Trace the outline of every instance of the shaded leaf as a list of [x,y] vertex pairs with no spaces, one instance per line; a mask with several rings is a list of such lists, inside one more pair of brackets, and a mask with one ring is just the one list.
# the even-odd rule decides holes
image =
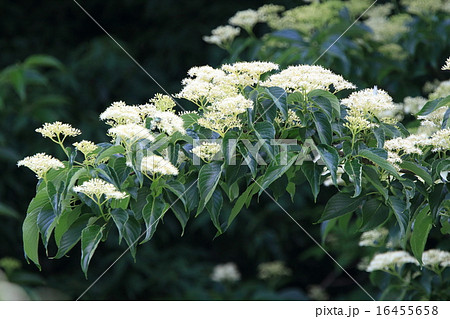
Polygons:
[[89,264],[102,237],[104,228],[100,226],[96,225],[90,225],[83,229],[81,235],[81,267],[87,279],[87,272]]
[[352,198],[349,194],[343,193],[336,193],[327,203],[320,219],[318,222],[322,222],[326,220],[334,219],[335,218],[352,212],[356,210],[363,202],[364,197]]

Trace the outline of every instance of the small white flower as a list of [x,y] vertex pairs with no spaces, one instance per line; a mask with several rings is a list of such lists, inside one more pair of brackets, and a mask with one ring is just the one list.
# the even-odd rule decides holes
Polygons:
[[271,75],[268,80],[262,83],[263,86],[271,87],[275,86],[280,87],[290,92],[297,91],[306,92],[306,93],[316,89],[320,89],[330,91],[332,86],[335,92],[345,89],[352,89],[357,87],[340,76],[320,66],[302,65],[297,66],[291,66],[279,73]]
[[108,183],[100,178],[95,178],[84,182],[82,185],[73,187],[73,191],[82,193],[96,201],[99,201],[102,195],[105,195],[106,199],[122,199],[128,197],[127,193],[118,191],[116,187],[112,184]]
[[385,228],[378,228],[380,229],[376,229],[366,232],[362,233],[361,238],[360,236],[359,246],[363,246],[376,247],[380,245],[386,237],[388,234],[388,230]]
[[73,143],[73,147],[74,146],[81,152],[86,156],[94,151],[98,148],[93,142],[85,140],[80,141],[82,142],[77,142]]
[[221,264],[215,266],[211,275],[211,280],[218,282],[235,282],[240,280],[241,279],[241,275],[237,268],[236,264],[229,262],[231,263]]
[[53,123],[45,123],[42,127],[35,130],[36,132],[41,133],[43,137],[51,138],[52,139],[57,137],[62,134],[63,138],[63,139],[67,136],[72,136],[70,137],[76,136],[81,134],[81,131],[72,127],[70,124],[67,124],[57,121]]
[[229,23],[232,25],[238,26],[244,28],[242,29],[251,30],[254,26],[255,24],[259,22],[260,18],[260,16],[257,11],[250,9],[246,9],[248,10],[239,11],[232,17],[229,19]]
[[292,270],[287,267],[286,266],[282,261],[275,261],[271,262],[268,262],[259,264],[258,267],[258,278],[265,280],[268,279],[286,276],[290,276],[292,274]]
[[186,132],[184,128],[184,122],[182,118],[171,112],[165,111],[166,112],[156,111],[152,116],[152,123],[155,127],[171,136],[174,132],[179,132],[185,134]]
[[132,124],[130,123],[136,124],[141,122],[140,110],[139,107],[126,105],[124,101],[118,101],[120,102],[115,102],[102,113],[100,115],[100,119],[106,121],[106,123],[112,126],[124,124]]
[[233,27],[233,26],[228,25],[226,26],[220,26],[216,28],[211,31],[212,35],[210,36],[205,36],[204,35],[203,40],[208,43],[215,44],[221,47],[228,46],[240,33],[240,28]]
[[36,174],[38,178],[43,178],[47,172],[51,169],[56,169],[64,168],[64,164],[57,159],[51,156],[44,153],[39,153],[32,156],[25,157],[25,158],[17,163],[17,166],[24,166],[32,170]]
[[150,142],[154,141],[154,137],[148,129],[140,125],[136,124],[123,124],[109,129],[108,132],[111,135],[117,138],[118,137],[126,142],[130,142],[132,143],[137,141],[143,139],[149,140]]
[[179,172],[177,168],[169,161],[160,156],[156,155],[151,155],[143,158],[141,162],[141,171],[150,173],[153,175],[157,174],[166,175],[178,175]]
[[206,162],[210,162],[214,157],[221,149],[220,145],[216,143],[203,142],[201,145],[195,147],[190,151],[194,154],[199,157]]
[[430,266],[439,265],[442,267],[446,267],[450,266],[450,252],[445,251],[437,249],[429,249],[431,250],[424,251],[422,257],[422,261],[425,266]]
[[442,66],[442,70],[450,70],[450,57],[448,57],[444,65]]
[[396,266],[399,267],[407,263],[418,264],[417,260],[413,257],[406,251],[392,251],[375,255],[371,261],[370,261],[369,265],[366,270],[368,272],[372,272],[378,270],[388,270],[391,268]]

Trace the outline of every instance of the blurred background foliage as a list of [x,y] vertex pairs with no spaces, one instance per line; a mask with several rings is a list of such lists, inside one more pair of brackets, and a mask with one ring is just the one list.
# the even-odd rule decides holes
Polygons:
[[[35,193],[35,177],[29,171],[16,169],[17,161],[28,155],[43,151],[53,155],[60,155],[54,145],[45,142],[34,130],[44,122],[60,120],[83,130],[83,138],[99,142],[105,140],[103,124],[98,120],[98,114],[114,101],[123,100],[130,104],[143,103],[161,90],[73,1],[20,1],[0,3],[0,50],[0,164],[2,168],[0,190],[0,299],[75,299],[125,250],[126,246],[116,247],[117,238],[110,237],[91,263],[89,280],[85,280],[78,264],[79,256],[57,260],[42,259],[42,272],[23,261],[21,226],[28,203]],[[206,215],[190,221],[183,237],[177,221],[169,215],[151,241],[139,249],[136,264],[127,253],[83,298],[93,300],[228,300],[232,299],[307,300],[365,300],[369,297],[350,280],[269,198],[261,197],[258,203],[254,203],[242,213],[226,234],[214,239],[215,232]],[[278,1],[234,0],[213,3],[203,0],[180,1],[128,0],[117,1],[79,0],[80,4],[170,93],[179,92],[181,80],[191,66],[209,64],[217,67],[228,55],[218,47],[206,44],[201,38],[218,25],[223,25],[237,11],[257,7],[265,3],[276,3],[292,9],[302,1]],[[377,296],[375,287],[371,286],[368,274],[356,268],[363,248],[357,246],[359,234],[345,226],[328,237],[326,246],[340,263],[370,292]],[[327,200],[335,191],[321,192],[317,203],[313,203],[308,184],[303,184],[291,204],[289,196],[282,195],[279,201],[317,240],[321,238],[321,226],[313,224],[318,218]],[[212,281],[211,276],[217,264],[235,263],[240,274],[240,281]],[[258,274],[258,265],[279,260],[285,271],[274,270],[269,277]],[[417,48],[432,47],[435,40],[427,38],[416,44]],[[349,64],[357,72],[362,64],[369,63],[359,54],[359,61]],[[398,81],[394,84],[404,89],[411,85],[411,81]],[[323,63],[334,65],[333,57],[324,56]],[[414,79],[413,86],[422,87],[424,79]],[[417,49],[416,56],[427,54]],[[280,179],[280,189],[286,188]],[[356,72],[354,77],[364,77]],[[354,247],[342,243],[353,243]]]

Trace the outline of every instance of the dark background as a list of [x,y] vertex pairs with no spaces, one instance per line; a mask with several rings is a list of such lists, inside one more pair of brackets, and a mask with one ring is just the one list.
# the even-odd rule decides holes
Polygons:
[[[57,156],[59,152],[48,140],[44,140],[33,130],[44,122],[60,120],[83,130],[82,138],[100,142],[106,140],[105,127],[97,117],[112,101],[123,100],[130,104],[143,103],[162,90],[72,1],[4,1],[0,1],[0,69],[19,64],[32,54],[48,54],[61,60],[64,69],[42,68],[41,73],[49,80],[43,85],[30,84],[26,88],[26,97],[21,100],[12,87],[5,84],[2,90],[3,105],[0,111],[0,164],[1,170],[0,201],[2,209],[0,216],[0,257],[12,257],[21,261],[22,267],[9,278],[29,291],[42,286],[56,288],[60,293],[56,298],[77,298],[126,248],[123,242],[120,248],[114,235],[100,246],[90,266],[89,279],[85,280],[79,265],[79,249],[75,248],[67,259],[53,260],[46,258],[42,250],[42,271],[24,261],[22,251],[21,226],[28,203],[34,195],[36,180],[30,171],[16,168],[15,163],[23,157],[44,151]],[[206,214],[189,222],[184,236],[180,237],[181,229],[173,217],[167,216],[150,242],[138,248],[136,264],[127,253],[83,298],[92,300],[241,299],[309,299],[312,285],[319,285],[330,299],[369,299],[269,198],[262,198],[241,214],[227,233],[213,240],[215,231]],[[192,66],[209,64],[217,67],[226,56],[224,51],[203,42],[202,36],[210,34],[211,29],[224,24],[236,11],[261,6],[266,1],[234,0],[216,2],[200,0],[180,1],[153,1],[133,0],[111,1],[78,1],[169,93],[179,92],[181,80]],[[307,184],[302,184],[293,204],[284,196],[279,202],[316,238],[320,238],[320,226],[314,224],[333,189],[326,190],[324,197],[313,204]],[[368,275],[356,269],[360,248],[340,245],[331,239],[326,248],[339,255],[339,262],[363,284],[368,286]],[[292,276],[275,282],[263,281],[257,278],[257,264],[280,259],[292,270]],[[236,262],[242,274],[242,282],[223,286],[209,279],[214,264]],[[34,97],[43,94],[55,94],[63,98],[53,104],[37,105]],[[302,1],[269,1],[289,7],[300,5]],[[353,239],[359,235],[345,233],[340,236],[349,243],[358,243]]]

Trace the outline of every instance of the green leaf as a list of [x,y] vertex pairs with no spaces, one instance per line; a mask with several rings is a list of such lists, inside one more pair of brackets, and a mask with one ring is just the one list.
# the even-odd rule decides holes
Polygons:
[[378,149],[364,149],[359,152],[359,156],[366,158],[380,167],[391,174],[398,179],[402,179],[395,168],[385,159],[378,154]]
[[87,272],[89,264],[101,239],[102,239],[104,227],[96,225],[90,225],[83,229],[81,235],[81,267],[87,279]]
[[253,188],[258,187],[256,183],[253,183],[239,196],[234,205],[228,219],[227,228],[231,225],[232,222],[240,212],[241,211],[249,196],[253,189]]
[[39,230],[44,245],[46,249],[47,247],[49,238],[55,226],[57,219],[56,221],[56,216],[53,209],[52,209],[51,205],[44,205],[39,212],[37,220],[37,223]]
[[19,213],[11,207],[5,204],[1,203],[0,204],[0,216],[4,216],[12,218],[17,219],[21,218]]
[[198,179],[198,187],[200,199],[196,217],[200,212],[201,213],[212,196],[212,195],[218,184],[222,171],[222,166],[218,162],[214,162],[205,165],[200,169]]
[[207,203],[206,208],[208,211],[210,215],[211,220],[216,228],[217,228],[219,234],[222,234],[222,231],[220,222],[219,217],[223,203],[223,199],[221,191],[218,189],[216,189],[213,194],[210,201]]
[[377,142],[377,146],[378,148],[382,148],[384,147],[385,139],[385,134],[384,130],[380,127],[379,128],[378,126],[373,129],[373,132]]
[[9,79],[17,94],[22,101],[24,101],[26,97],[26,82],[23,68],[21,67],[16,67],[9,72]]
[[428,185],[433,185],[433,181],[431,175],[428,170],[424,167],[420,165],[410,161],[403,161],[400,165],[401,168],[412,172],[423,179]]
[[353,159],[351,160],[346,162],[344,166],[344,169],[351,178],[353,182],[353,184],[355,188],[355,192],[353,197],[357,197],[361,194],[362,188],[361,184],[362,182],[362,166],[359,161],[358,159]]
[[136,253],[136,247],[139,239],[141,235],[141,226],[139,222],[133,217],[132,212],[128,210],[128,213],[129,217],[125,224],[124,225],[122,233],[125,240],[129,248],[133,258],[135,259]]
[[147,196],[147,204],[143,209],[142,214],[146,227],[146,235],[144,239],[141,244],[146,242],[150,240],[156,230],[159,221],[168,209],[170,204],[165,203],[161,196],[155,197],[152,195]]
[[379,200],[375,198],[372,198],[365,202],[362,208],[362,220],[359,231],[363,232],[371,230],[383,224],[388,219],[389,215],[389,211],[388,207]]
[[292,182],[288,182],[286,189],[286,191],[290,194],[292,202],[294,201],[294,197],[296,192],[296,184]]
[[49,181],[47,184],[47,192],[49,197],[50,203],[55,215],[57,216],[61,215],[62,211],[61,195],[62,195],[60,191],[64,189],[64,181],[61,181],[60,190],[56,190],[56,189],[53,183]]
[[41,269],[39,262],[38,254],[39,236],[39,229],[37,223],[37,219],[41,210],[35,209],[27,214],[23,223],[22,229],[23,235],[23,244],[25,256],[28,260],[29,259],[34,262],[39,269]]
[[341,111],[340,110],[340,104],[338,98],[333,94],[329,92],[324,90],[317,89],[312,91],[311,91],[306,95],[322,108],[326,108],[328,113],[329,112],[329,108],[328,103],[324,102],[324,100],[322,99],[318,99],[318,97],[324,98],[327,99],[331,106],[335,115],[335,116],[339,116]]
[[282,176],[295,162],[298,156],[297,154],[292,153],[288,153],[287,156],[288,156],[286,164],[281,164],[280,157],[285,155],[281,153],[277,155],[277,156],[274,162],[273,162],[268,166],[267,170],[263,176],[259,179],[258,183],[260,187],[259,195],[276,180]]
[[52,258],[59,259],[65,255],[77,244],[81,237],[81,231],[85,228],[87,224],[89,219],[94,215],[90,214],[85,214],[79,217],[78,217],[76,221],[72,224],[70,226],[66,232],[62,235],[56,256]]
[[331,177],[334,184],[335,185],[337,185],[337,172],[339,161],[339,155],[336,149],[333,147],[329,145],[323,144],[318,144],[317,149],[322,160],[330,171]]
[[413,228],[410,241],[412,251],[417,260],[422,264],[422,254],[430,231],[432,227],[432,217],[428,214],[430,210],[428,205],[422,209],[416,217]]
[[36,54],[38,55],[33,55],[29,57],[24,61],[23,65],[27,68],[48,67],[52,67],[61,70],[65,69],[64,68],[63,64],[57,59],[51,56],[47,55],[42,55]]
[[313,113],[313,118],[319,138],[321,142],[321,143],[329,145],[332,143],[332,132],[331,123],[330,121],[324,113],[318,111]]
[[442,208],[442,204],[448,193],[447,189],[444,184],[438,184],[433,187],[433,188],[429,193],[428,200],[433,220],[435,220],[439,214]]
[[363,172],[364,176],[375,188],[384,198],[386,202],[388,199],[388,192],[387,188],[383,185],[377,172],[372,167],[366,166],[364,167],[363,168]]
[[349,194],[343,193],[337,193],[329,200],[325,207],[323,214],[318,222],[322,222],[326,220],[334,219],[335,218],[352,212],[356,210],[363,202],[364,197],[352,198]]
[[130,201],[130,207],[133,212],[133,214],[138,221],[142,218],[142,211],[146,204],[147,206],[147,198],[151,191],[147,188],[140,188],[137,190],[137,194],[136,198]]
[[320,191],[320,187],[321,175],[323,171],[323,166],[320,166],[315,163],[311,161],[307,161],[309,162],[303,162],[301,166],[301,169],[308,181],[310,185],[311,189],[314,199],[315,202]]
[[321,228],[320,226],[321,232],[321,240],[323,246],[326,243],[326,239],[331,230],[335,227],[337,220],[338,219],[330,219],[332,220],[328,220],[321,223]]
[[450,95],[444,98],[440,98],[427,102],[422,108],[416,115],[419,116],[424,116],[429,114],[441,107],[446,106],[450,104]]
[[277,87],[270,87],[265,89],[265,90],[269,95],[280,112],[284,120],[287,120],[288,116],[287,97],[287,95],[284,89]]
[[313,113],[319,112],[323,114],[328,118],[326,119],[330,122],[332,120],[333,116],[333,108],[330,101],[326,98],[321,96],[315,96],[317,97],[312,97],[311,99],[318,108],[321,111],[317,111]]
[[409,217],[407,213],[407,205],[405,201],[399,198],[393,196],[389,196],[389,200],[388,202],[393,211],[399,225],[400,229],[400,235],[402,238],[405,234],[407,226],[409,221]]
[[49,205],[49,200],[46,188],[41,186],[38,191],[35,197],[31,201],[28,207],[26,216],[22,226],[23,240],[24,253],[26,258],[34,262],[40,270],[40,266],[38,256],[39,232],[39,228],[37,224],[37,219],[42,207]]
[[172,203],[170,207],[173,213],[180,223],[181,227],[182,227],[182,231],[181,236],[182,234],[183,236],[185,227],[189,219],[190,215],[190,211],[187,210],[184,206],[173,193],[169,192],[165,192],[168,199],[168,202]]
[[198,122],[197,121],[200,117],[198,114],[194,113],[189,113],[181,115],[181,117],[183,120],[184,124],[184,128],[186,129],[190,127],[194,124]]
[[254,124],[254,126],[255,132],[259,140],[264,140],[264,144],[262,144],[262,146],[263,150],[267,152],[268,156],[272,159],[274,158],[274,153],[273,148],[271,144],[271,140],[275,138],[275,129],[272,123],[271,123],[267,121],[263,121],[265,122],[259,122]]
[[64,210],[62,214],[58,217],[58,221],[54,230],[54,234],[55,240],[57,247],[59,247],[61,242],[61,239],[64,234],[70,227],[78,218],[81,212],[81,206],[76,206],[75,208],[71,209],[69,208]]
[[178,199],[182,202],[185,207],[186,205],[186,201],[184,196],[185,190],[184,185],[180,182],[176,180],[171,180],[173,181],[166,182],[163,187],[167,189],[177,196]]
[[115,145],[101,150],[96,159],[96,163],[100,163],[103,159],[110,157],[116,154],[123,154],[125,153],[125,149],[120,145]]
[[124,209],[120,208],[116,208],[118,209],[113,209],[110,213],[115,224],[118,230],[119,236],[119,244],[120,244],[123,237],[124,226],[125,224],[128,220],[129,216],[127,212]]
[[304,102],[304,97],[302,93],[298,92],[295,92],[288,94],[287,99],[287,104],[290,105],[298,105]]
[[197,180],[193,180],[185,185],[186,190],[184,195],[186,199],[186,203],[187,209],[190,212],[194,211],[194,209],[198,206],[199,202],[199,191],[195,184],[197,183]]

